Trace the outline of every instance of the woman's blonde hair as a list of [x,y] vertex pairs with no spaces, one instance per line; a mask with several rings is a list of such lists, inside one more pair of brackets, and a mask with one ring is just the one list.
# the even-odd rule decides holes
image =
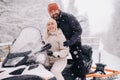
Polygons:
[[[57,24],[55,20],[51,18],[49,18],[47,22],[47,24],[51,22],[53,22],[55,25],[55,34],[58,35],[58,31]],[[44,41],[45,40],[49,37],[50,33],[49,34],[48,25],[45,31],[44,37]]]

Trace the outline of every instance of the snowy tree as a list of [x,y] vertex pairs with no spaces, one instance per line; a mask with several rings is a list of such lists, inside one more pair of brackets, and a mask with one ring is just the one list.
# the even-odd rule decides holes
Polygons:
[[17,37],[22,29],[25,27],[34,27],[38,28],[43,32],[46,26],[46,21],[49,17],[47,10],[47,6],[49,2],[49,0],[43,0],[45,1],[41,0],[0,0],[0,42],[4,42],[11,41]]
[[120,1],[118,0],[116,2],[115,0],[114,9],[115,11],[112,18],[112,24],[111,22],[112,26],[109,30],[103,37],[104,48],[110,53],[112,54],[120,57],[120,53],[119,55],[120,51],[120,43],[119,45],[120,41],[120,17],[119,19],[120,15],[120,9],[119,11],[120,6],[119,3],[120,5]]
[[72,13],[70,14],[78,15],[77,12],[78,14],[77,8],[75,6],[75,0],[69,0],[69,2],[67,12]]

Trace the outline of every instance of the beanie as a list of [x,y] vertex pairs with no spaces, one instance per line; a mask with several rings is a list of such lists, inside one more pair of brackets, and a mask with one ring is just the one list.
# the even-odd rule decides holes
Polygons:
[[49,4],[48,5],[48,10],[49,14],[52,10],[59,10],[59,8],[57,4],[55,3],[51,3]]

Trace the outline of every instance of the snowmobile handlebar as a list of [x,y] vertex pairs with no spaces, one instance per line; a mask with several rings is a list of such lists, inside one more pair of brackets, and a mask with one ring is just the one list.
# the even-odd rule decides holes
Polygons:
[[39,52],[43,52],[51,48],[52,47],[50,43],[48,43],[42,47],[41,50],[36,52],[35,54],[38,54]]
[[44,46],[43,46],[39,52],[42,52],[47,50],[51,48],[52,47],[50,43],[48,43]]

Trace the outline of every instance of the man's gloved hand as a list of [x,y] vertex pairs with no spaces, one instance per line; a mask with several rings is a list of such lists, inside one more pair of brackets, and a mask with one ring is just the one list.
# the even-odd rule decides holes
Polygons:
[[63,45],[67,47],[70,46],[70,41],[68,40],[64,42]]
[[53,52],[51,50],[47,50],[47,55],[52,56],[53,56]]

